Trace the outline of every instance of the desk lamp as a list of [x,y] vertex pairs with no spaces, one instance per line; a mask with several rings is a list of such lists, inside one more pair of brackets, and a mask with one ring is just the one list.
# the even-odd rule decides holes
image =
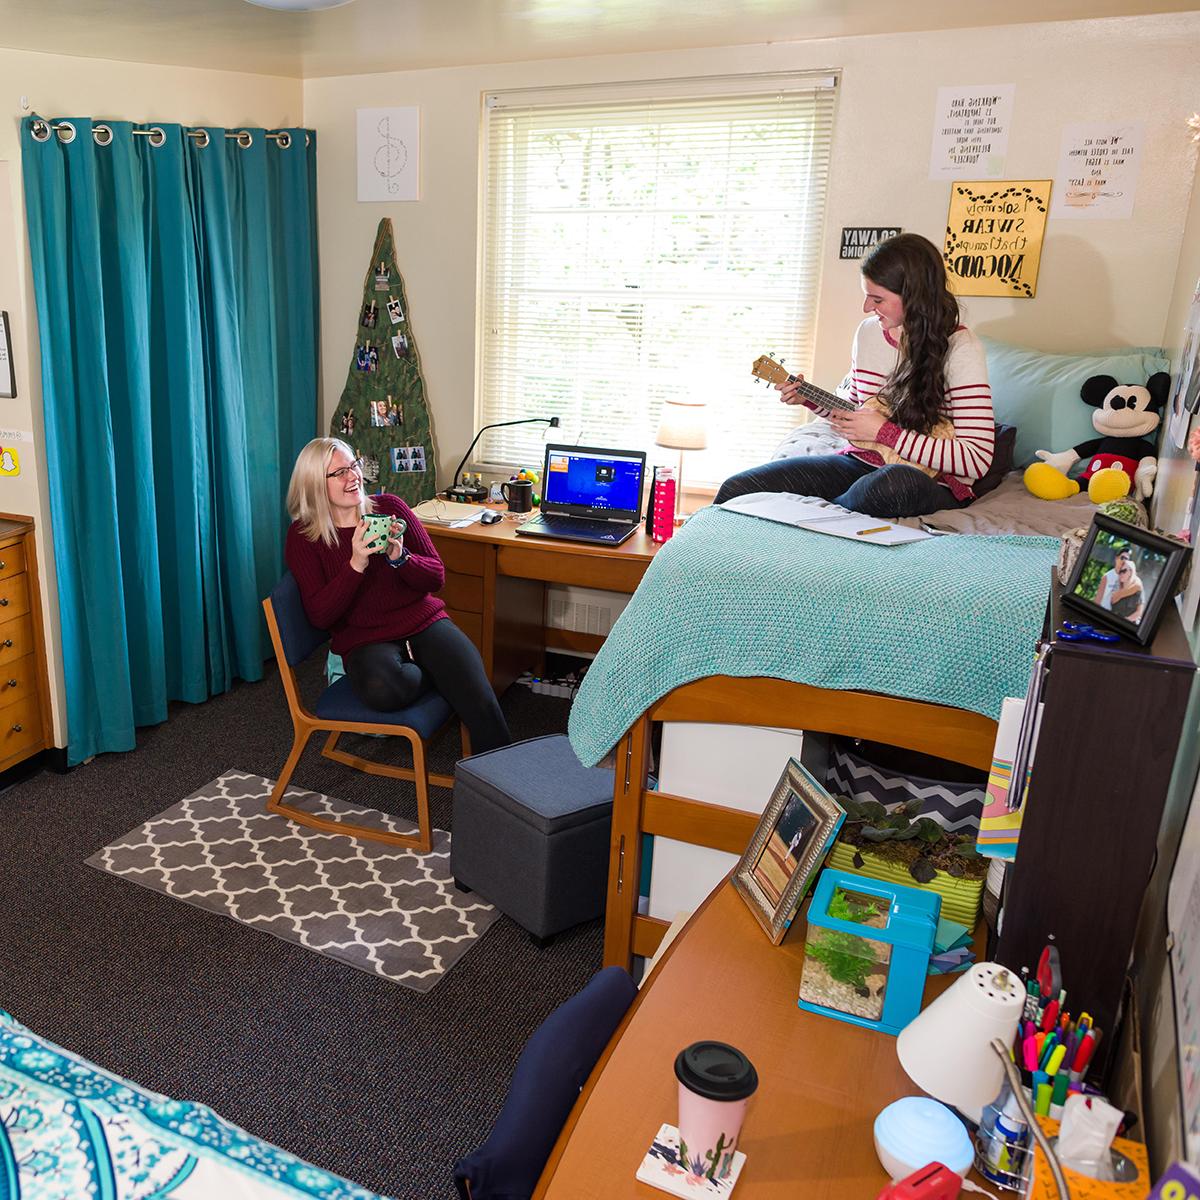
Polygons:
[[897,1039],[897,1054],[902,1067],[917,1086],[939,1101],[954,1107],[970,1120],[978,1124],[983,1107],[997,1098],[1006,1075],[1025,1121],[1046,1156],[1061,1200],[1069,1200],[1069,1191],[1059,1163],[1031,1109],[1010,1052],[1023,1010],[1026,992],[1019,978],[998,963],[978,963],[902,1029]]
[[675,524],[681,524],[680,507],[682,492],[683,457],[686,450],[701,450],[707,447],[707,435],[704,417],[705,403],[687,400],[667,399],[664,403],[655,440],[657,446],[679,450],[679,466],[676,485],[676,495]]
[[454,473],[452,484],[445,492],[446,499],[453,501],[480,503],[487,499],[489,489],[469,484],[459,484],[459,478],[462,470],[483,433],[490,429],[530,423],[545,423],[548,428],[559,428],[560,418],[556,416],[548,418],[528,418],[495,423],[483,426],[476,434]]

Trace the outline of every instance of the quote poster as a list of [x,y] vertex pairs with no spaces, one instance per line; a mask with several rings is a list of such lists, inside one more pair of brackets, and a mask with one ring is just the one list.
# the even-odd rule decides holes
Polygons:
[[1066,126],[1063,131],[1055,188],[1055,202],[1050,216],[1057,218],[1089,218],[1128,219],[1132,217],[1137,186],[1144,133],[1141,124],[1124,124],[1085,123]]
[[965,177],[986,179],[1003,177],[1015,92],[1015,84],[944,87],[938,90],[934,122],[929,178],[951,180]]
[[994,182],[982,181],[955,182],[951,189],[944,253],[951,291],[960,296],[1000,296],[1034,298],[1052,184],[1050,180]]

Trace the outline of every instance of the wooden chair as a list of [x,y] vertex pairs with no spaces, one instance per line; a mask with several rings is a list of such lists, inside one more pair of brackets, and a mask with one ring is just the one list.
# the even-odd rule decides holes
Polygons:
[[[294,743],[266,808],[315,829],[412,848],[424,853],[431,849],[432,839],[428,798],[429,785],[453,788],[454,776],[429,773],[426,764],[427,745],[448,723],[454,714],[447,701],[436,691],[427,691],[406,709],[384,713],[366,707],[356,697],[346,676],[326,687],[310,713],[299,694],[294,668],[327,642],[329,635],[308,622],[295,578],[288,571],[262,603],[294,729]],[[307,812],[284,802],[285,792],[310,736],[319,731],[329,735],[321,752],[325,757],[366,772],[413,782],[416,788],[418,834],[408,835]],[[342,733],[391,735],[405,738],[412,748],[412,768],[375,762],[336,748]],[[471,753],[466,728],[462,729],[464,757]]]

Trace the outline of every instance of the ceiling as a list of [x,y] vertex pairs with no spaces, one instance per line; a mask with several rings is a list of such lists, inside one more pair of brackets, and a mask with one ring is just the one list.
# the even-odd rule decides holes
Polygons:
[[361,0],[324,12],[297,14],[262,9],[238,0],[0,0],[0,45],[84,57],[214,68],[303,78],[573,56],[691,48],[1195,10],[1198,0],[1008,0],[1003,4],[940,0],[657,0]]

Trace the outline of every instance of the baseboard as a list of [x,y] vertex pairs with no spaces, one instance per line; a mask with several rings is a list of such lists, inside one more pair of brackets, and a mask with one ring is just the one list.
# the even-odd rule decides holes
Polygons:
[[44,770],[52,771],[58,774],[67,774],[72,768],[68,765],[66,748],[50,747],[0,772],[0,791],[3,791],[34,776]]

